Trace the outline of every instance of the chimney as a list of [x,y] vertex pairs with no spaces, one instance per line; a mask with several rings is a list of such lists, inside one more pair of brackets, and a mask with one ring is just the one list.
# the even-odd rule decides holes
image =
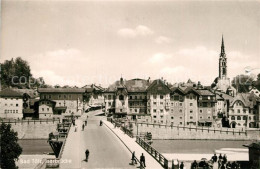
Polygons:
[[123,85],[123,78],[121,76],[120,80],[120,84]]

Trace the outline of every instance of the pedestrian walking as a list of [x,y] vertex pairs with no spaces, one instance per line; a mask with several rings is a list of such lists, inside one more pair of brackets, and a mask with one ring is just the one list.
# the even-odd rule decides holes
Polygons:
[[191,166],[192,169],[197,169],[198,168],[198,164],[196,160],[195,159]]
[[85,125],[83,123],[82,125],[82,131],[84,131],[84,129]]
[[212,159],[214,163],[217,162],[218,157],[217,157],[215,153],[213,157],[212,155]]
[[145,157],[142,152],[142,155],[140,157],[140,166],[142,167],[146,167],[145,161]]
[[75,132],[77,132],[77,129],[78,127],[75,123]]
[[90,150],[86,149],[85,154],[86,158],[86,162],[88,162],[89,155],[89,151]]
[[180,167],[180,169],[184,169],[184,164],[185,163],[181,162]]
[[223,163],[226,164],[227,162],[227,158],[226,154],[224,154],[223,159]]
[[131,157],[132,165],[137,164],[137,161],[135,155],[135,151],[133,151],[132,154],[132,159]]
[[85,120],[85,126],[87,126],[87,120]]
[[100,126],[102,126],[102,122],[103,123],[101,119],[100,121]]
[[221,159],[222,161],[223,158],[221,154],[219,156],[219,161]]

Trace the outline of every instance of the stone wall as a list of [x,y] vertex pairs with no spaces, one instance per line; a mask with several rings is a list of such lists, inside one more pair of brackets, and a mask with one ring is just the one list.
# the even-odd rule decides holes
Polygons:
[[26,121],[22,122],[10,123],[12,125],[12,129],[16,132],[18,133],[18,138],[21,139],[48,139],[50,131],[51,132],[55,132],[57,128],[58,121],[53,121],[45,122],[47,121],[42,122],[38,121],[33,121],[27,122]]
[[214,140],[260,140],[260,133],[259,129],[257,130],[249,130],[243,131],[224,128],[212,128],[192,127],[184,126],[186,127],[172,126],[153,124],[143,124],[145,123],[138,124],[134,124],[133,122],[133,134],[136,135],[142,133],[151,132],[152,134],[152,138],[155,139],[193,139],[197,140],[201,139]]

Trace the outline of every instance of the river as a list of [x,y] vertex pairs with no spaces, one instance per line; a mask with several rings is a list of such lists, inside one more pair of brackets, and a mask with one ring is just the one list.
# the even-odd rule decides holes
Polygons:
[[19,145],[23,148],[23,150],[22,154],[26,155],[39,154],[48,153],[53,152],[49,144],[48,142],[47,144],[47,139],[35,139],[37,140],[31,139],[26,139],[24,140],[18,140]]

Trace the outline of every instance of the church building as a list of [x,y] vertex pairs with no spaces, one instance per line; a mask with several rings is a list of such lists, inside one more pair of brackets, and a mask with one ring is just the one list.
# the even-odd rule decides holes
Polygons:
[[229,95],[234,96],[236,95],[236,89],[231,85],[230,78],[228,78],[227,73],[227,59],[225,51],[224,40],[222,35],[222,37],[221,52],[219,58],[219,76],[215,79],[213,84],[214,84],[215,87],[213,89],[218,91],[221,92],[225,93]]

